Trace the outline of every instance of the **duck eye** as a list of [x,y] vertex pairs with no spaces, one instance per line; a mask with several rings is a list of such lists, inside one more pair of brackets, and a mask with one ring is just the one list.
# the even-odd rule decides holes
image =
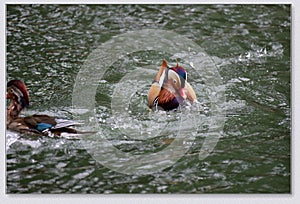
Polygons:
[[173,83],[176,84],[178,82],[175,80],[173,80]]

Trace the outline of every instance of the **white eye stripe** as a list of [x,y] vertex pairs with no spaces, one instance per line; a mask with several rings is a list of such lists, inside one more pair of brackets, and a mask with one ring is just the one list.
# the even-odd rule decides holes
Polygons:
[[180,76],[174,71],[170,69],[168,75],[168,79],[173,79],[173,81],[175,81],[181,83],[180,78]]
[[14,91],[11,93],[13,93],[19,97],[23,97],[23,92],[22,94],[21,90],[14,86],[12,86],[11,91]]
[[161,88],[163,84],[165,79],[165,76],[166,74],[164,70],[160,78],[159,83],[159,84]]

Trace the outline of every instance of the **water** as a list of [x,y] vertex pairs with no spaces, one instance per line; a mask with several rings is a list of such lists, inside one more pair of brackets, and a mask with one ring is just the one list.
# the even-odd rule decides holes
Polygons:
[[[161,171],[146,175],[126,175],[105,167],[94,159],[83,141],[64,138],[37,137],[29,135],[21,135],[10,131],[6,132],[7,154],[7,193],[291,193],[291,175],[290,75],[290,42],[291,10],[289,5],[90,5],[7,5],[7,80],[18,78],[25,81],[31,98],[31,106],[24,114],[45,113],[63,118],[73,118],[72,101],[72,94],[77,75],[87,59],[99,45],[103,44],[126,32],[147,29],[166,30],[173,31],[193,41],[203,48],[208,57],[212,59],[223,82],[218,92],[224,90],[226,100],[219,104],[226,115],[223,131],[215,130],[221,136],[213,151],[203,160],[199,160],[199,153],[208,132],[206,120],[211,114],[210,96],[215,93],[209,91],[207,75],[198,74],[185,59],[179,56],[179,61],[189,68],[189,79],[195,90],[201,103],[194,106],[192,111],[184,110],[173,113],[157,113],[149,115],[146,104],[146,95],[156,69],[164,58],[174,64],[176,59],[164,52],[148,51],[130,53],[115,61],[107,70],[103,78],[98,82],[95,98],[95,118],[101,131],[98,137],[105,136],[117,148],[129,154],[154,153],[167,148],[175,138],[182,111],[192,116],[196,112],[201,118],[198,132],[192,127],[184,129],[192,135],[184,139],[185,144],[192,144],[183,157],[171,166]],[[133,90],[125,82],[138,84],[136,92],[130,98],[127,114],[114,116],[111,105],[115,94],[123,95]],[[142,79],[135,79],[133,70],[145,69]],[[131,132],[139,130],[144,139],[133,137],[139,135]],[[166,128],[161,134],[158,130],[162,126]],[[173,51],[180,55],[180,50]],[[134,39],[126,44],[134,43]],[[131,120],[126,121],[129,114]]]

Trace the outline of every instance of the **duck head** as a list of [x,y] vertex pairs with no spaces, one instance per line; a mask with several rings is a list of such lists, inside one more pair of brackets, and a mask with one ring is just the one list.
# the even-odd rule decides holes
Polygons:
[[[171,68],[167,68],[162,76],[163,80],[162,87],[160,94],[159,94],[161,99],[164,98],[164,100],[167,100],[172,98],[175,97],[179,100],[182,101],[186,99],[186,95],[184,87],[184,79],[180,76],[173,70]],[[164,93],[163,95],[162,97],[162,93]]]
[[178,62],[175,67],[171,67],[170,69],[177,73],[180,78],[180,87],[177,87],[179,94],[183,99],[187,99],[191,102],[197,102],[197,98],[194,90],[190,84],[188,82],[187,78],[187,74],[186,70],[182,67],[178,65]]
[[185,88],[186,86],[187,74],[186,70],[182,67],[178,65],[178,62],[177,65],[174,67],[168,68],[167,73],[167,78],[173,80],[173,86],[175,89],[178,95],[184,99],[188,98],[187,97]]
[[13,118],[15,118],[18,116],[22,109],[23,109],[29,106],[29,99],[28,92],[26,86],[23,81],[17,80],[12,80],[7,83],[7,94],[6,98],[11,100],[8,110],[8,115]]
[[[149,90],[148,95],[148,104],[150,108],[156,105],[163,105],[164,107],[168,107],[168,109],[174,109],[171,107],[176,107],[178,103],[180,103],[187,99],[192,102],[196,101],[196,97],[195,93],[193,89],[187,81],[187,73],[185,69],[177,64],[177,65],[173,67],[169,67],[166,61],[163,60],[162,64]],[[168,105],[163,103],[173,103],[169,108]]]

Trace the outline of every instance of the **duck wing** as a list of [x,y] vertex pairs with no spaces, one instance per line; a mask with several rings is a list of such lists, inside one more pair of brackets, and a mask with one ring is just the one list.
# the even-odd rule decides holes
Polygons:
[[72,133],[76,133],[78,132],[74,129],[69,126],[79,125],[80,123],[71,120],[57,119],[54,117],[46,115],[35,114],[31,116],[24,117],[24,122],[29,128],[32,132],[38,132],[42,134],[50,131],[52,133],[59,135],[63,132]]
[[60,119],[56,119],[56,125],[52,127],[51,126],[50,132],[54,134],[59,136],[63,133],[68,133],[79,134],[83,134],[70,126],[76,126],[84,124],[71,120]]
[[41,115],[35,114],[31,116],[27,116],[23,118],[24,122],[29,128],[29,129],[34,130],[38,130],[36,131],[42,132],[47,129],[49,129],[56,125],[57,123],[54,117],[46,115]]
[[81,123],[71,120],[61,119],[57,119],[55,120],[56,124],[53,128],[52,126],[52,129],[58,129],[66,127],[73,126],[83,125],[83,123]]
[[54,117],[46,115],[41,115],[35,114],[31,116],[28,116],[24,117],[24,122],[30,127],[35,128],[39,123],[43,123],[48,124],[52,126],[55,126],[57,123]]
[[62,119],[58,119],[54,117],[46,115],[35,114],[31,116],[21,117],[20,117],[11,122],[8,127],[10,129],[25,133],[28,132],[34,133],[40,135],[57,136],[61,136],[63,132],[64,133],[79,134],[86,134],[95,133],[93,132],[84,132],[78,131],[75,129],[71,127],[80,125],[84,124],[71,120]]

